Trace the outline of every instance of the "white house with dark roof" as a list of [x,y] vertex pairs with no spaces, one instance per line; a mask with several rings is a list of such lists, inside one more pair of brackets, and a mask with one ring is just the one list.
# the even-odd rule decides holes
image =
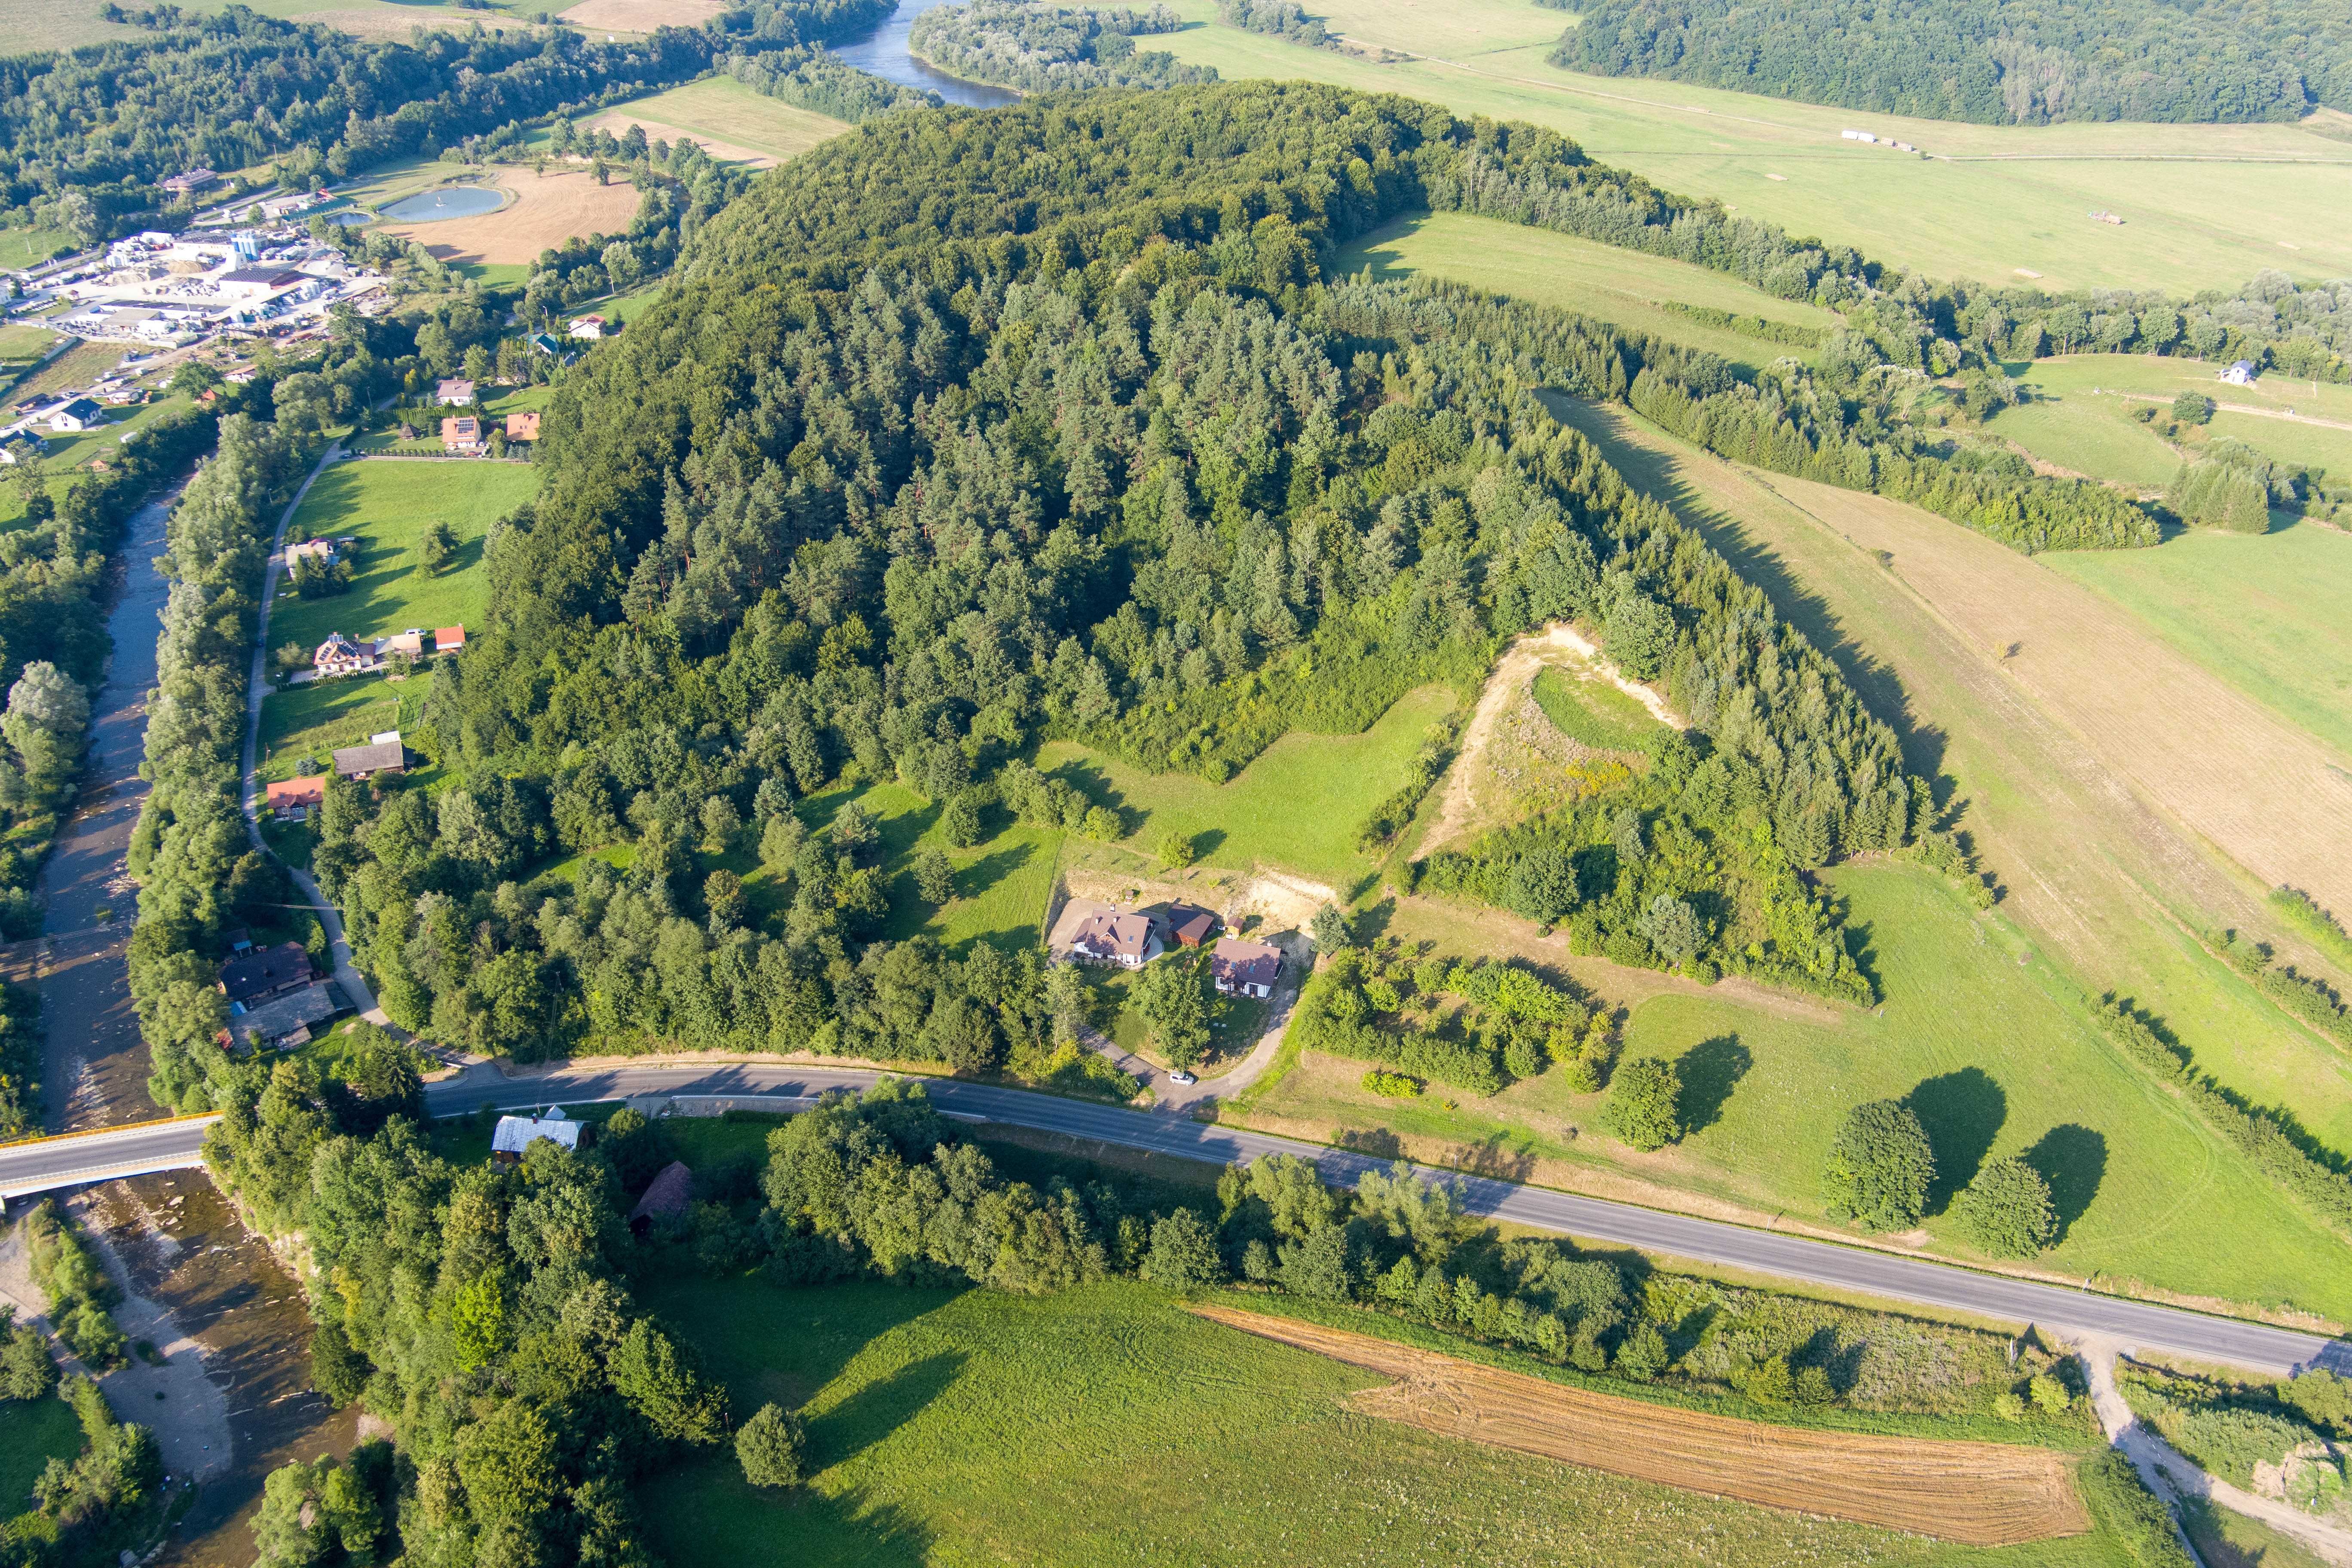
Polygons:
[[1106,910],[1086,919],[1073,937],[1068,949],[1072,957],[1083,962],[1115,965],[1131,970],[1139,969],[1164,952],[1155,923],[1147,914]]

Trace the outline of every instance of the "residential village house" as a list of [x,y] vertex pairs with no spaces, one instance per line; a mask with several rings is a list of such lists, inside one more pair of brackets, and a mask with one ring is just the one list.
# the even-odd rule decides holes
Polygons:
[[1273,945],[1232,938],[1221,938],[1212,951],[1211,973],[1217,992],[1262,999],[1269,997],[1282,970],[1283,953]]
[[1087,918],[1071,939],[1070,955],[1082,962],[1115,965],[1131,970],[1139,969],[1164,951],[1155,922],[1146,913],[1107,910]]

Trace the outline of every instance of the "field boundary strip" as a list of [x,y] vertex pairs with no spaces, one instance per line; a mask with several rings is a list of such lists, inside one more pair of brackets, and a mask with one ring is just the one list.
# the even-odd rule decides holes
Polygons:
[[1975,1545],[1999,1547],[2087,1532],[2090,1527],[2066,1455],[2021,1445],[1899,1437],[1776,1426],[1591,1392],[1325,1325],[1200,1304],[1189,1310],[1213,1321],[1392,1378],[1391,1384],[1352,1395],[1348,1403],[1360,1413],[1481,1444],[1528,1453],[1625,1477],[1789,1510],[1826,1516]]

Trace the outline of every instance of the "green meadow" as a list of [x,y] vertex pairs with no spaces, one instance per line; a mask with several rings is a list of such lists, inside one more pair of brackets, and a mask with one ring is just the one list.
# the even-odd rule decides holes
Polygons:
[[[530,465],[477,460],[436,461],[367,458],[337,464],[320,476],[293,520],[308,537],[358,535],[357,576],[347,592],[310,600],[293,596],[282,574],[269,634],[272,648],[289,641],[313,647],[336,630],[356,638],[387,636],[411,626],[480,626],[488,588],[477,568],[490,524],[536,496],[540,476]],[[438,573],[428,570],[416,556],[417,546],[429,524],[446,521],[459,542],[454,559]]]
[[[892,910],[883,935],[897,942],[921,933],[956,952],[982,939],[1009,952],[1041,943],[1043,917],[1052,889],[1062,835],[1010,820],[999,810],[983,815],[992,836],[967,848],[950,845],[937,828],[940,809],[902,784],[893,782],[826,790],[801,803],[801,815],[813,826],[824,827],[852,799],[877,820]],[[934,847],[945,853],[955,868],[955,898],[942,907],[925,903],[916,888],[912,868],[916,855]],[[746,874],[746,887],[757,900],[766,874]]]
[[[1354,53],[1292,45],[1217,22],[1213,0],[1181,0],[1176,8],[1197,26],[1154,42],[1188,61],[1214,65],[1224,78],[1307,79],[1440,102],[1459,114],[1526,121],[1560,130],[1599,162],[1629,169],[1674,192],[1717,199],[1731,208],[1934,277],[2066,287],[2238,288],[2265,267],[2315,281],[2352,272],[2352,146],[2300,125],[2065,124],[2043,127],[1979,126],[1871,114],[1655,80],[1581,76],[1549,66],[1545,58],[1570,17],[1519,0],[1329,0],[1313,9],[1336,32],[1368,45],[1423,57],[1381,64]],[[1843,141],[1839,131],[1857,126],[1916,143],[1923,156]],[[2121,213],[2122,227],[2089,220],[2095,208]]]
[[1812,351],[1702,323],[1663,307],[1672,300],[1798,326],[1828,329],[1838,325],[1836,314],[1804,303],[1784,301],[1724,274],[1676,261],[1496,219],[1454,213],[1421,214],[1398,220],[1341,248],[1334,270],[1350,277],[1367,268],[1382,278],[1429,271],[1536,302],[1556,306],[1759,368],[1783,355],[1811,359]]
[[1355,849],[1357,836],[1373,808],[1402,785],[1430,726],[1441,720],[1455,701],[1450,690],[1431,686],[1409,692],[1360,735],[1291,733],[1277,741],[1229,782],[1215,785],[1192,773],[1149,773],[1072,742],[1052,742],[1040,750],[1036,766],[1066,777],[1097,801],[1120,809],[1130,830],[1127,844],[1150,854],[1170,831],[1192,836],[1202,863],[1245,869],[1262,862],[1341,885],[1361,877],[1373,864]]
[[1192,1318],[1167,1294],[1137,1283],[1106,1283],[1041,1298],[856,1284],[800,1291],[745,1279],[653,1283],[646,1302],[678,1329],[728,1388],[738,1420],[771,1401],[799,1407],[808,1424],[812,1480],[783,1494],[751,1488],[723,1448],[675,1463],[639,1492],[651,1546],[677,1568],[942,1563],[1494,1564],[1631,1568],[1687,1558],[1689,1541],[1706,1541],[1709,1560],[1764,1568],[1826,1563],[1956,1565],[2105,1563],[2108,1548],[2088,1536],[2003,1552],[1954,1547],[1903,1534],[1717,1500],[1465,1442],[1352,1413],[1344,1398],[1381,1380],[1330,1360]]
[[2128,608],[2173,647],[2279,715],[2334,745],[2352,761],[2352,535],[2315,521],[2295,521],[2258,538],[2196,530],[2151,550],[2055,553],[2042,558],[2048,567]]

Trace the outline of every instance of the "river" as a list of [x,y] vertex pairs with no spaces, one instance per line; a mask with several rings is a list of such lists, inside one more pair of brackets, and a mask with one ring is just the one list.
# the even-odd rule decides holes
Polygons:
[[1020,95],[1008,89],[971,82],[940,72],[910,54],[908,40],[914,18],[935,5],[950,4],[954,0],[901,0],[894,11],[871,36],[831,51],[840,60],[894,82],[930,89],[952,104],[986,108],[1016,102]]
[[127,987],[126,950],[136,903],[125,864],[129,840],[149,788],[138,773],[143,754],[146,699],[156,679],[156,645],[168,587],[155,562],[165,547],[165,523],[180,492],[177,485],[133,514],[118,553],[121,579],[106,628],[113,645],[102,689],[93,706],[90,743],[80,795],[43,872],[42,890],[47,901],[40,986],[46,1039],[43,1087],[49,1131],[69,1131],[151,1118],[158,1113],[144,1091],[148,1059]]

